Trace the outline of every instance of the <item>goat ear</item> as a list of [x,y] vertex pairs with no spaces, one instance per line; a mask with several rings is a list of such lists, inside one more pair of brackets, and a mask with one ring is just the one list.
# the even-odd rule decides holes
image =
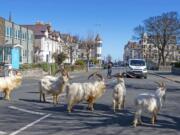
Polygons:
[[71,79],[70,74],[69,76],[69,72],[66,73],[66,74],[69,79]]
[[100,78],[100,80],[103,80],[104,79],[102,75],[101,74],[97,74],[96,72],[96,76]]
[[164,88],[166,88],[166,86],[165,82],[160,83],[163,85],[160,85]]
[[112,77],[123,78],[123,75],[121,73],[117,73],[117,74],[112,75]]
[[88,80],[92,77],[97,74],[98,71],[97,71],[93,73],[88,76]]

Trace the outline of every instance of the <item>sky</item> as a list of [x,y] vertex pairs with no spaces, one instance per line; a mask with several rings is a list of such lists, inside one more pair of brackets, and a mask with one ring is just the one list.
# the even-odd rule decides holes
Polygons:
[[103,60],[107,55],[111,55],[114,60],[122,60],[123,58],[124,46],[130,39],[131,41],[134,34],[133,30],[137,25],[142,24],[143,20],[144,20],[152,16],[161,15],[163,12],[176,11],[180,14],[180,0],[0,0],[0,16],[8,19],[9,14],[11,11],[13,21],[18,24],[34,24],[35,22],[40,21],[47,23],[51,23],[53,29],[61,32],[62,33],[68,33],[73,35],[77,35],[81,38],[87,37],[88,33],[94,33],[95,36],[98,32],[103,40],[103,51],[102,49],[103,56]]

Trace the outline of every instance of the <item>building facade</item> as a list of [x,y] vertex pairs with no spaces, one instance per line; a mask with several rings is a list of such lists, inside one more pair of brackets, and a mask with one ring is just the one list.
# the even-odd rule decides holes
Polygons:
[[33,61],[33,49],[34,39],[34,35],[33,31],[29,29],[17,24],[10,20],[5,20],[4,18],[0,17],[0,54],[0,62],[11,63],[12,63],[12,56],[11,52],[12,48],[18,48],[19,50],[19,60],[20,64],[28,63],[32,63]]
[[141,45],[136,42],[129,41],[125,46],[124,49],[124,54],[123,58],[125,63],[128,63],[128,60],[131,59],[141,59],[142,57],[142,49]]
[[[97,34],[94,40],[94,44],[93,42],[92,46],[89,51],[90,51],[89,54],[90,54],[89,56],[90,58],[88,59],[93,60],[91,59],[96,59],[99,63],[100,65],[102,62],[102,44],[103,42],[99,35],[100,34]],[[79,51],[78,55],[79,54],[78,58],[83,60],[87,60],[87,48],[83,46],[83,44],[79,46]]]
[[59,53],[63,51],[63,42],[60,36],[60,32],[52,30],[52,28],[50,24],[43,23],[37,22],[36,24],[32,25],[22,25],[25,27],[32,30],[34,32],[35,38],[34,50],[35,58],[34,56],[35,62],[46,62],[53,63],[55,62],[53,56],[54,53]]
[[[148,62],[151,62],[157,64],[160,56],[159,55],[158,48],[154,45],[152,43],[148,42],[148,38],[147,34],[144,34],[142,39],[137,42],[129,42],[125,45],[124,50],[124,62],[126,62],[130,59],[136,59],[134,58],[140,59],[144,59]],[[179,45],[175,44],[171,44],[167,46],[166,45],[165,52],[165,56],[167,53],[166,63],[170,63],[180,61],[180,49]]]

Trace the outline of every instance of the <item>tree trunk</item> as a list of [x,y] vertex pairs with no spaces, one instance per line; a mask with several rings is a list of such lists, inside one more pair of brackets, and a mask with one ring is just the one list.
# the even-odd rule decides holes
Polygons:
[[166,64],[166,60],[164,55],[162,55],[162,65],[165,66]]
[[166,61],[164,53],[165,53],[165,47],[162,47],[161,53],[162,61],[162,65],[165,66],[166,65]]
[[158,69],[159,69],[161,62],[161,54],[159,48],[158,50]]
[[86,72],[89,72],[89,53],[87,56],[87,62],[86,67],[87,65],[86,69]]

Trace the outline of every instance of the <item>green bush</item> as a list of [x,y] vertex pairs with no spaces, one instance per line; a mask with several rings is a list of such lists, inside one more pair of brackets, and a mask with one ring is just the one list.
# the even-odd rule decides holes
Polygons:
[[74,63],[76,64],[74,65],[85,66],[85,62],[82,60],[78,60]]
[[51,69],[51,74],[54,75],[55,75],[56,72],[58,68],[58,65],[56,63],[52,63],[51,65],[50,63]]
[[[21,70],[24,70],[37,68],[41,68],[43,71],[48,72],[51,70],[51,74],[54,75],[55,75],[55,74],[58,69],[58,64],[56,63],[50,63],[52,64],[47,63],[43,62],[45,63],[39,63],[33,64],[35,63],[31,64],[22,64],[20,67]],[[64,65],[66,70],[70,72],[72,71],[76,71],[83,70],[85,69],[85,65],[84,61],[80,61],[76,63],[78,63],[78,65],[75,64],[75,65],[66,64]]]
[[174,67],[179,68],[180,68],[180,62],[176,62],[174,65]]
[[39,64],[35,64],[33,63],[31,64],[21,64],[20,67],[21,70],[24,70],[36,68],[41,68],[41,64],[37,63]]
[[94,58],[89,61],[96,65],[97,64],[100,62],[95,58]]
[[42,67],[43,71],[48,72],[49,66],[49,64],[47,63],[41,63],[41,69]]

